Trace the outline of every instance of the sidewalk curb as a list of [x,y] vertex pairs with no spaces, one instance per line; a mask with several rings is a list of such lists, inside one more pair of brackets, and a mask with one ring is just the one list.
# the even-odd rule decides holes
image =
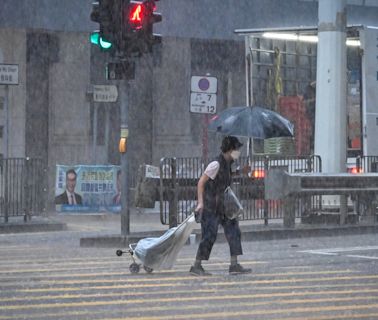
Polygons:
[[64,231],[68,229],[66,224],[61,222],[53,221],[30,221],[26,222],[16,222],[0,223],[0,234],[18,233],[33,232],[57,231]]

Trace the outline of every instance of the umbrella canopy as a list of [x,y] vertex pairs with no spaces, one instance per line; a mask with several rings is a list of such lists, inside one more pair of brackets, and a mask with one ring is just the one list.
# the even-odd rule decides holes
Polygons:
[[260,107],[251,107],[247,106],[245,107],[233,107],[225,110],[212,118],[208,127],[209,131],[221,133],[225,135],[230,135],[243,137],[258,138],[263,139],[277,137],[293,136],[294,125],[291,122],[274,111]]

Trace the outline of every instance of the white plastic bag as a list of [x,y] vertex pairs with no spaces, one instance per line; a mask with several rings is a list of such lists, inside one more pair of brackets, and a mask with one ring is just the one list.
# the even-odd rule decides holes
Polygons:
[[224,196],[225,214],[227,218],[232,219],[236,219],[244,213],[244,209],[239,200],[229,185],[225,190],[224,192]]
[[179,226],[167,230],[161,237],[140,239],[137,244],[134,250],[136,256],[143,264],[145,266],[155,270],[160,269],[169,269],[173,266],[179,252],[186,242],[196,225],[194,214],[190,214]]

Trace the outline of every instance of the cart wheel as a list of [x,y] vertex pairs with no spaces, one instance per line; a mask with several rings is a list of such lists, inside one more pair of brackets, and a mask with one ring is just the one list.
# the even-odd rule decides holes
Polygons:
[[117,250],[116,253],[117,256],[122,256],[123,252],[122,250]]
[[147,266],[143,266],[145,271],[148,273],[152,273],[153,271],[153,269]]
[[129,267],[130,272],[133,273],[139,273],[140,268],[139,264],[138,264],[134,262],[135,263],[132,263]]

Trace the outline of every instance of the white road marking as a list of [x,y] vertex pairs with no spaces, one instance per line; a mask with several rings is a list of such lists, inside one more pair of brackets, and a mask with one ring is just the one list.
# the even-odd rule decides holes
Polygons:
[[[329,248],[312,250],[305,250],[299,251],[297,252],[306,253],[324,255],[339,255],[343,253],[357,251],[361,251],[378,250],[378,246],[359,246],[357,247],[333,248]],[[378,260],[378,257],[374,256],[360,255],[355,255],[351,254],[349,255],[345,255],[345,256],[353,258],[358,258],[374,260]]]
[[368,259],[374,260],[378,260],[378,257],[371,256],[355,255],[347,255],[347,257],[357,258]]

